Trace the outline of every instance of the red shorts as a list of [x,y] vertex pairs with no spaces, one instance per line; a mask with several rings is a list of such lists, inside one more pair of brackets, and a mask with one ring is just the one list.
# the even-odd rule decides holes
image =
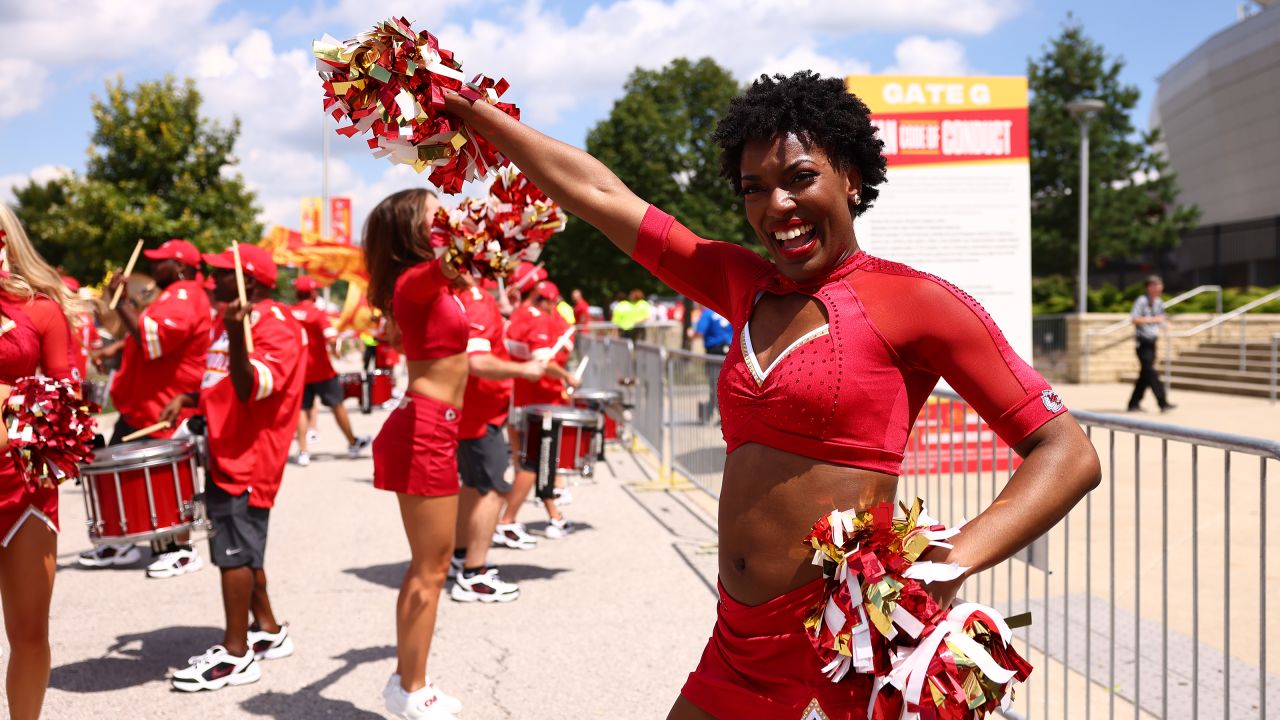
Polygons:
[[460,490],[456,455],[460,410],[448,403],[413,392],[407,392],[400,406],[390,414],[372,445],[374,487],[399,493],[429,497],[456,495]]
[[0,452],[0,547],[7,547],[18,530],[27,521],[43,522],[56,533],[58,529],[58,489],[44,487],[32,488],[15,465],[12,456],[7,452]]
[[823,664],[804,630],[804,619],[822,596],[823,580],[817,580],[757,606],[746,606],[732,599],[721,585],[716,624],[697,669],[691,673],[680,694],[701,709],[717,718],[751,718],[755,720],[802,720],[806,708],[815,700],[830,720],[864,720],[867,715],[873,676],[866,674],[851,674],[839,683],[833,683],[821,673]]

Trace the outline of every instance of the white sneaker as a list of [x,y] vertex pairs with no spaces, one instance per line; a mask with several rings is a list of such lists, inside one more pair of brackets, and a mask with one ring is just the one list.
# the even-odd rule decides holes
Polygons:
[[535,549],[537,545],[536,538],[528,534],[523,523],[506,523],[497,525],[492,540],[493,544],[511,549],[528,550]]
[[251,628],[248,634],[248,643],[258,660],[270,660],[283,658],[292,655],[294,651],[294,644],[288,632],[288,624],[280,624],[279,630],[275,633],[270,633],[260,629]]
[[141,559],[141,554],[138,548],[131,544],[121,544],[117,545],[100,545],[79,554],[78,562],[81,566],[98,568],[103,567],[131,565]]
[[317,430],[313,429],[309,429],[306,434],[306,438],[308,443],[318,442],[321,438],[320,434]]
[[186,547],[163,553],[156,558],[145,570],[148,577],[160,579],[174,577],[200,570],[204,564],[198,552],[192,547]]
[[243,685],[257,682],[261,676],[261,671],[252,649],[242,657],[231,655],[222,645],[215,645],[201,655],[189,658],[189,667],[174,672],[171,677],[173,688],[186,692],[195,692],[201,690],[217,690],[229,685]]
[[309,466],[311,462],[311,457],[309,452],[299,452],[295,458],[295,462],[298,466],[303,467]]
[[399,674],[392,674],[383,690],[383,698],[387,712],[397,717],[409,720],[454,720],[456,712],[461,712],[462,705],[459,700],[442,692],[428,681],[426,686],[412,693],[407,693],[401,686]]
[[513,601],[519,597],[519,587],[513,583],[502,581],[498,576],[498,568],[489,568],[469,578],[463,573],[458,573],[449,595],[454,601],[463,602],[502,603]]
[[370,446],[372,442],[372,438],[368,436],[358,436],[355,441],[349,445],[348,452],[350,458],[358,458],[362,452]]
[[455,555],[452,555],[450,561],[450,566],[448,572],[448,579],[453,579],[459,575],[464,568],[465,562],[465,556],[461,558]]
[[549,521],[544,531],[545,536],[549,539],[560,539],[571,533],[574,529],[573,524],[564,518],[557,519],[553,519]]

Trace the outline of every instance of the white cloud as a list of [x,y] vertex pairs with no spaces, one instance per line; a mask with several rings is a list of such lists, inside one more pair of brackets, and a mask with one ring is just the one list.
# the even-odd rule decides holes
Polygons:
[[0,59],[0,98],[5,98],[0,104],[0,120],[19,115],[39,107],[48,94],[48,69],[23,58]]
[[[204,98],[204,112],[224,122],[239,117],[238,169],[259,198],[265,222],[297,227],[300,198],[321,194],[321,88],[306,43],[280,47],[279,37],[349,36],[392,14],[406,14],[417,29],[429,29],[464,62],[465,72],[507,76],[527,122],[544,127],[576,111],[607,107],[635,67],[658,68],[681,56],[709,56],[744,81],[760,74],[808,69],[834,76],[871,71],[868,60],[839,50],[854,33],[909,31],[952,34],[984,34],[1020,10],[1019,0],[974,0],[957,13],[951,0],[920,0],[910,3],[833,3],[828,0],[762,0],[750,3],[727,0],[624,0],[590,5],[574,22],[539,0],[492,0],[477,7],[450,0],[405,8],[401,0],[341,0],[296,6],[269,24],[252,27],[241,17],[219,23],[213,18],[222,0],[105,0],[84,4],[67,0],[17,4],[22,0],[0,0],[0,8],[23,39],[56,33],[70,38],[65,64],[137,58],[193,76]],[[363,140],[331,135],[330,189],[334,195],[352,196],[357,230],[375,202],[398,189],[426,186],[426,179],[407,168],[371,164]],[[965,68],[964,49],[957,41],[914,36],[899,44],[894,71],[951,73]],[[0,73],[0,97],[14,97],[3,85],[11,73]],[[29,57],[21,40],[9,57]]]
[[39,183],[46,183],[54,179],[65,177],[71,174],[70,168],[58,165],[41,165],[35,167],[29,172],[24,174],[20,173],[0,176],[0,202],[11,203],[17,201],[12,191],[19,186],[25,186],[30,180]]
[[855,74],[865,74],[871,72],[870,63],[856,59],[848,59],[842,60],[825,55],[809,47],[796,47],[780,57],[772,57],[766,60],[756,70],[744,75],[743,80],[751,80],[762,74],[772,75],[777,74],[789,75],[802,70],[811,70],[823,76],[842,77]]
[[895,47],[895,64],[884,72],[891,74],[916,75],[934,75],[943,76],[968,74],[968,68],[964,47],[954,39],[932,40],[924,36],[917,35],[906,38]]

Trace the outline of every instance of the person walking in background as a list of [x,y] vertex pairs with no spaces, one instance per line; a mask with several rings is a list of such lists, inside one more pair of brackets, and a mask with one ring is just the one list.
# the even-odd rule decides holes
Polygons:
[[643,332],[642,325],[650,320],[652,310],[642,291],[638,289],[633,289],[627,299],[617,302],[612,311],[611,321],[618,327],[621,335],[626,338],[635,341],[641,341]]
[[717,384],[720,370],[733,338],[733,328],[729,321],[714,310],[708,307],[702,307],[696,326],[690,329],[690,336],[696,335],[702,337],[705,354],[719,357],[720,363],[704,363],[709,391],[709,400],[705,404],[699,403],[699,420],[705,423],[711,420],[717,406]]
[[571,291],[572,306],[574,317],[574,324],[584,327],[588,325],[591,321],[590,310],[590,305],[585,299],[581,290],[576,288]]
[[1128,412],[1141,411],[1140,404],[1149,386],[1163,413],[1176,407],[1168,402],[1165,391],[1155,367],[1157,338],[1165,321],[1165,311],[1161,295],[1164,286],[1161,277],[1153,275],[1147,278],[1145,294],[1135,300],[1131,313],[1132,322],[1135,328],[1136,351],[1140,364],[1140,371],[1128,404]]

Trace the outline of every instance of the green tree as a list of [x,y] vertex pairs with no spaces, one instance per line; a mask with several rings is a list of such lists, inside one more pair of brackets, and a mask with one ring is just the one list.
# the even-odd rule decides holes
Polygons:
[[[585,149],[617,174],[637,195],[665,210],[701,236],[741,243],[751,242],[752,236],[742,211],[741,201],[719,174],[719,148],[710,138],[729,101],[742,90],[729,72],[707,57],[695,62],[680,57],[660,70],[635,69],[626,83],[624,96],[615,103],[609,115],[589,132]],[[594,303],[603,303],[615,292],[638,288],[658,292],[666,287],[616,249],[602,234],[584,222],[571,220],[564,233],[549,243],[546,258],[550,274],[565,283],[580,287]]]
[[190,79],[180,85],[170,76],[161,81],[143,82],[129,90],[120,79],[106,84],[106,98],[94,98],[92,109],[95,122],[85,173],[43,184],[33,182],[15,191],[18,212],[38,248],[50,262],[87,281],[94,282],[110,268],[124,265],[139,238],[151,248],[172,237],[186,238],[205,251],[225,248],[232,240],[256,242],[262,234],[253,197],[238,173],[228,172],[237,163],[232,151],[239,132],[238,120],[228,129],[200,114],[201,98]]
[[1140,97],[1137,88],[1119,81],[1124,59],[1109,56],[1101,46],[1086,35],[1078,21],[1069,15],[1060,35],[1050,41],[1039,58],[1028,60],[1028,75],[1031,98],[1029,111],[1031,168],[1033,273],[1038,276],[1057,274],[1074,275],[1078,254],[1079,210],[1080,130],[1065,104],[1079,98],[1097,98],[1107,105],[1090,123],[1090,166],[1089,251],[1091,267],[1100,258],[1132,258],[1178,245],[1180,232],[1193,226],[1199,214],[1195,207],[1178,207],[1178,185],[1163,156],[1153,148],[1159,141],[1158,131],[1137,133],[1129,117]]

